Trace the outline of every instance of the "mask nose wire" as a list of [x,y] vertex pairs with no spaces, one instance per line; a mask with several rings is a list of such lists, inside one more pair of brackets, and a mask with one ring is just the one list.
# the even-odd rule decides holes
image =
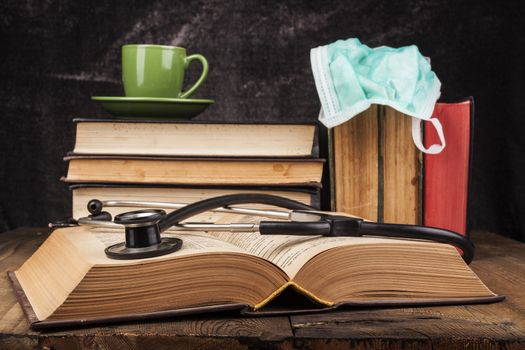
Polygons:
[[161,233],[162,232],[186,219],[201,213],[217,208],[240,204],[265,204],[293,210],[316,210],[316,209],[300,202],[285,198],[266,194],[246,193],[244,194],[236,194],[220,196],[207,199],[190,204],[178,209],[163,217],[158,223],[158,225]]

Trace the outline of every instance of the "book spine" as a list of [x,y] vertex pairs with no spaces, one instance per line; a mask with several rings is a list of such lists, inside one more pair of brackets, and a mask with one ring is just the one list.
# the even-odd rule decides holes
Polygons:
[[318,133],[319,156],[324,159],[328,160],[324,163],[323,170],[322,179],[321,181],[323,185],[320,196],[320,209],[327,211],[336,210],[332,203],[331,199],[334,198],[333,193],[333,181],[332,177],[333,173],[332,167],[334,162],[329,160],[334,159],[331,156],[333,152],[332,148],[333,144],[331,135],[332,131],[327,128],[319,122],[317,129]]
[[378,220],[379,175],[378,168],[379,143],[378,110],[377,105],[372,105],[369,109],[361,113],[345,123],[333,128],[333,153],[335,200],[335,210],[343,212],[374,221]]
[[412,138],[412,118],[389,107],[381,106],[380,121],[379,125],[380,131],[380,154],[383,159],[379,159],[380,177],[380,193],[382,198],[380,199],[382,215],[379,221],[394,223],[413,224],[421,223],[421,216],[422,198],[420,185],[422,173],[422,153],[414,146]]
[[329,159],[329,163],[333,180],[335,199],[335,210],[345,212],[374,221],[404,224],[421,224],[422,192],[421,194],[422,156],[411,140],[411,118],[389,107],[373,105],[367,110],[345,123],[334,128],[331,135],[332,155]]
[[[442,152],[436,155],[425,155],[425,168],[424,225],[447,229],[467,236],[467,213],[469,186],[471,150],[472,123],[473,116],[471,112],[473,104],[471,99],[457,103],[438,103],[435,108],[433,116],[441,121],[446,140],[446,147]],[[427,146],[440,141],[432,128],[425,128],[425,142]]]

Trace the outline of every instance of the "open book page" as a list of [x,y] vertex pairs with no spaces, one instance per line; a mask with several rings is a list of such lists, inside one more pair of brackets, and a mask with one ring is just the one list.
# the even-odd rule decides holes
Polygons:
[[[364,237],[332,237],[310,236],[265,235],[257,233],[225,232],[217,233],[209,232],[209,234],[219,239],[232,244],[252,254],[263,258],[273,263],[283,269],[292,280],[305,263],[318,254],[330,249],[346,245],[352,245],[382,243],[395,243],[400,241],[387,239]],[[251,216],[228,214],[224,214],[217,223],[258,222],[262,219]]]
[[390,239],[386,239],[362,237],[329,237],[313,236],[309,237],[301,236],[273,235],[261,235],[257,233],[239,233],[225,232],[214,235],[220,239],[229,242],[255,255],[263,258],[273,263],[283,269],[290,279],[293,279],[302,266],[316,255],[330,249],[346,245],[354,245],[376,243],[395,243],[395,241]]
[[[292,279],[307,261],[320,253],[330,249],[346,245],[352,245],[382,243],[395,243],[399,240],[364,237],[331,237],[309,236],[263,235],[251,232],[189,232],[168,230],[162,236],[171,237],[177,237],[183,239],[183,246],[179,251],[159,257],[140,260],[141,262],[151,260],[162,260],[190,255],[211,253],[226,252],[255,255],[271,262],[279,267]],[[137,260],[115,260],[107,258],[104,252],[104,248],[110,245],[124,241],[124,233],[120,230],[81,227],[74,229],[67,229],[83,232],[92,238],[81,239],[78,235],[72,241],[79,246],[80,251],[89,251],[88,256],[93,263],[102,264],[136,264]],[[223,214],[216,223],[258,222],[262,219],[251,216],[228,214]]]
[[[104,249],[113,244],[124,242],[124,232],[120,230],[104,228],[93,228],[79,227],[77,228],[69,228],[64,230],[72,244],[77,246],[78,250],[84,253],[89,260],[95,264],[109,264],[114,265],[137,264],[140,261],[135,260],[114,260],[105,256]],[[156,260],[163,260],[197,254],[216,253],[238,253],[247,254],[243,249],[226,241],[218,239],[204,233],[193,233],[188,232],[180,233],[167,232],[162,234],[163,237],[175,237],[183,239],[183,244],[181,249],[176,252],[158,257],[144,259],[140,259],[141,262]]]

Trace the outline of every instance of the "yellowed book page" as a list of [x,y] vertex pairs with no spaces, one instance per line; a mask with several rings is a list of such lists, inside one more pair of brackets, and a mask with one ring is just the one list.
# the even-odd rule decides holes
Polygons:
[[[363,238],[336,237],[332,238],[317,236],[298,236],[276,235],[260,235],[259,233],[247,232],[208,232],[208,234],[238,247],[249,253],[265,259],[273,263],[279,267],[292,279],[306,262],[316,255],[326,250],[345,244],[351,244],[361,242]],[[254,223],[265,219],[264,218],[245,215],[224,214],[216,223]]]
[[63,303],[66,298],[84,277],[87,272],[92,268],[93,264],[83,257],[80,250],[71,247],[70,241],[66,237],[67,230],[57,230],[47,239],[31,257],[15,272],[18,280],[38,319],[42,320],[46,318]]
[[108,258],[105,254],[104,249],[108,246],[124,241],[124,231],[102,228],[95,228],[78,227],[65,229],[72,244],[85,254],[87,260],[94,264],[111,265],[128,265],[139,264],[152,261],[165,260],[191,255],[223,252],[226,253],[235,253],[248,254],[245,250],[228,242],[213,237],[204,233],[191,233],[187,232],[167,233],[163,233],[163,237],[174,237],[181,238],[183,242],[182,248],[176,252],[158,257],[135,260],[117,260]]
[[315,130],[315,125],[229,124],[191,124],[118,122],[114,123],[102,122],[82,122],[77,124],[77,134],[74,152],[88,154],[95,154],[106,153],[109,148],[112,154],[150,154],[174,156],[270,156],[275,157],[298,156],[307,156],[311,154]]
[[68,174],[64,181],[84,183],[95,182],[105,182],[118,183],[139,182],[143,184],[224,184],[263,185],[308,183],[321,181],[323,162],[318,159],[300,160],[290,160],[282,159],[273,161],[247,160],[222,160],[212,159],[202,160],[174,159],[169,161],[153,159],[107,159],[71,158],[69,162]]
[[[309,236],[265,235],[260,235],[259,233],[223,232],[210,232],[207,234],[212,235],[218,239],[232,244],[240,248],[249,253],[265,259],[273,263],[279,267],[288,275],[290,279],[294,278],[303,265],[315,256],[327,250],[343,246],[353,245],[388,244],[399,244],[400,240],[396,239],[368,237],[333,237]],[[242,215],[224,214],[218,223],[223,223],[258,222],[265,218]],[[413,244],[437,244],[422,241],[410,240],[405,240]]]
[[315,256],[327,250],[338,247],[350,245],[389,243],[399,243],[399,240],[364,237],[339,237],[303,236],[271,235],[264,235],[249,233],[244,234],[227,232],[214,235],[218,238],[233,244],[247,251],[252,254],[263,258],[273,263],[281,268],[292,280],[304,264]]

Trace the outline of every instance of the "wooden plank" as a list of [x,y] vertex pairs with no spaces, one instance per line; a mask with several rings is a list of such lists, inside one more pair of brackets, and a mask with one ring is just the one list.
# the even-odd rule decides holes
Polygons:
[[477,257],[470,266],[486,284],[496,293],[506,295],[506,300],[497,304],[410,308],[372,309],[358,309],[313,315],[292,316],[291,321],[297,344],[315,349],[328,345],[351,344],[357,348],[373,347],[379,349],[401,348],[492,349],[525,349],[525,254],[524,245],[496,235],[484,232],[474,232],[473,237],[477,247]]
[[39,337],[39,345],[55,349],[172,349],[176,348],[187,349],[211,349],[215,348],[236,349],[256,348],[270,346],[279,349],[288,349],[292,347],[292,335],[287,317],[265,318],[233,318],[219,315],[215,317],[206,316],[202,317],[194,316],[180,320],[161,320],[154,322],[131,323],[62,331],[41,333]]
[[[495,292],[506,296],[506,300],[502,303],[487,306],[479,311],[489,315],[497,314],[505,325],[516,325],[525,330],[525,246],[523,243],[482,231],[473,232],[472,239],[476,246],[476,255],[471,267],[486,284],[490,288]],[[471,306],[479,310],[480,306]]]
[[37,348],[70,349],[135,349],[208,348],[243,349],[250,347],[270,346],[281,349],[291,348],[293,334],[287,317],[256,318],[239,318],[227,313],[215,315],[186,317],[147,322],[135,322],[97,327],[80,327],[67,330],[35,332],[29,329],[28,324],[8,282],[6,272],[17,269],[47,237],[47,230],[27,228],[0,234],[0,348],[18,349]]
[[345,123],[334,128],[333,133],[333,145],[335,178],[335,195],[336,211],[344,212],[376,221],[378,214],[378,125],[377,106],[373,105],[367,110]]
[[15,270],[28,258],[47,237],[48,229],[28,228],[26,229],[20,229],[0,234],[0,348],[5,349],[29,349],[38,347],[38,334],[30,330],[24,315],[22,309],[16,300],[14,293],[7,279],[7,272]]
[[380,128],[381,132],[383,161],[383,175],[382,179],[383,183],[383,221],[392,223],[415,224],[420,223],[420,214],[421,202],[420,189],[421,161],[421,152],[417,149],[412,140],[412,122],[410,117],[390,107],[381,107]]
[[501,318],[487,319],[469,307],[453,307],[415,308],[372,310],[342,311],[330,314],[324,314],[305,316],[292,316],[292,323],[296,340],[294,344],[314,349],[321,349],[327,346],[337,347],[345,345],[353,348],[402,349],[408,348],[417,349],[484,349],[488,348],[499,349],[522,349],[525,345],[525,335],[522,328],[504,323]]
[[16,270],[38,247],[45,239],[48,235],[48,229],[32,229],[20,229],[0,234],[0,330],[0,334],[5,333],[22,334],[28,332],[28,326],[21,308],[16,300],[15,296],[7,278],[7,272]]

